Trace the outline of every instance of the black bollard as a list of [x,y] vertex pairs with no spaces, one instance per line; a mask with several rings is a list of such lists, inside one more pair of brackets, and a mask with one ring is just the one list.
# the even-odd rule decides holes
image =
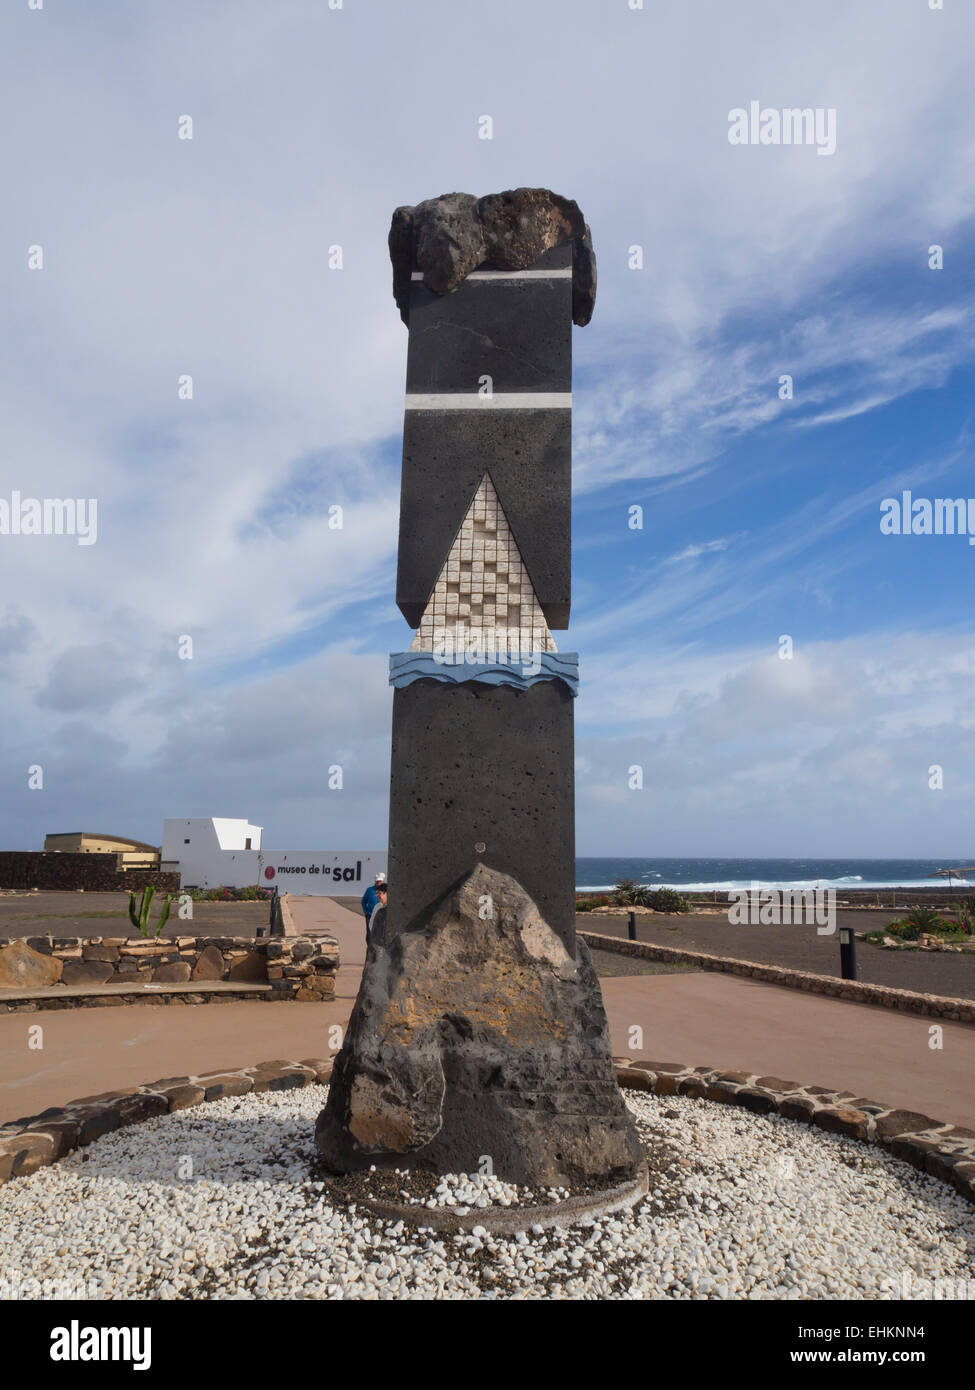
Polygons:
[[635,912],[631,910],[628,915],[628,939],[632,941],[636,940],[636,933]]
[[841,959],[841,978],[855,981],[857,977],[856,958],[855,933],[852,927],[841,927],[839,932]]

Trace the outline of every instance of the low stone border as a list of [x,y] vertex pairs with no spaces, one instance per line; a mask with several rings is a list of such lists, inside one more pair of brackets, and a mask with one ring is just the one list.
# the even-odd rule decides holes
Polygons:
[[615,1058],[617,1077],[621,1088],[651,1091],[660,1096],[679,1095],[739,1106],[759,1115],[777,1114],[786,1119],[812,1124],[826,1131],[888,1148],[894,1156],[951,1185],[975,1205],[975,1131],[842,1091],[811,1085],[803,1085],[771,1076],[665,1062]]
[[[861,1097],[815,1085],[803,1085],[771,1076],[622,1057],[613,1059],[620,1088],[699,1098],[742,1107],[758,1115],[774,1114],[889,1149],[894,1156],[948,1184],[975,1206],[975,1131]],[[330,1081],[334,1059],[308,1058],[300,1062],[274,1060],[239,1069],[218,1069],[198,1075],[164,1078],[149,1084],[85,1097],[0,1126],[0,1183],[30,1174],[109,1132],[150,1118],[222,1098],[254,1092],[293,1089]],[[621,1194],[619,1206],[629,1205],[643,1194]],[[601,1193],[596,1200],[613,1200],[613,1193]]]
[[481,1226],[490,1234],[501,1235],[517,1234],[535,1227],[566,1229],[584,1218],[609,1215],[634,1205],[646,1195],[649,1187],[649,1174],[645,1165],[637,1177],[607,1189],[545,1204],[505,1208],[472,1208],[464,1216],[447,1207],[435,1208],[356,1196],[355,1206],[391,1222],[401,1221],[417,1228],[431,1229],[448,1234],[468,1233]]
[[[334,937],[290,937],[95,937],[52,938],[35,936],[0,938],[0,1013],[90,1004],[90,997],[76,996],[62,1000],[30,996],[30,989],[99,985],[243,983],[267,983],[271,991],[249,997],[314,1002],[335,998],[335,975],[339,965],[339,946]],[[204,1002],[204,997],[189,992],[181,996],[184,1001]],[[131,1002],[143,1002],[143,995],[134,995]]]
[[580,930],[579,935],[592,947],[640,958],[695,965],[705,970],[722,972],[827,996],[971,1025],[975,1025],[975,1001],[929,994],[798,971],[787,968],[642,942]]
[[61,1108],[52,1107],[35,1116],[26,1117],[0,1125],[0,1183],[33,1172],[115,1130],[160,1115],[229,1096],[301,1088],[314,1083],[327,1083],[332,1072],[333,1059],[308,1058],[298,1063],[278,1059],[239,1069],[218,1069],[198,1075],[165,1078],[143,1086],[131,1087],[78,1099]]

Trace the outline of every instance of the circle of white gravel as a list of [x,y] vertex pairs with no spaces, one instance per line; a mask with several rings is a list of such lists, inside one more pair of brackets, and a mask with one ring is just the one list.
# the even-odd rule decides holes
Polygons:
[[[312,1173],[314,1122],[328,1091],[317,1084],[306,1089],[228,1098],[116,1131],[48,1168],[0,1187],[0,1298],[154,1299],[457,1298],[573,1299],[642,1298],[854,1299],[975,1298],[975,1210],[948,1187],[873,1147],[788,1121],[702,1101],[627,1092],[626,1100],[644,1137],[667,1145],[677,1159],[663,1175],[651,1176],[651,1196],[635,1210],[583,1221],[571,1229],[494,1237],[483,1230],[449,1237],[334,1206]],[[508,1184],[460,1175],[441,1184],[441,1199],[510,1204],[521,1195]]]

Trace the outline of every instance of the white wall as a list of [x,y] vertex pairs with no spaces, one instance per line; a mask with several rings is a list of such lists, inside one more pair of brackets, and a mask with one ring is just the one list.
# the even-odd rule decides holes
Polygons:
[[[212,818],[165,819],[161,860],[161,871],[179,870],[184,884],[199,886],[245,886],[249,882],[256,882],[256,876],[237,883],[236,878],[225,878],[216,883],[208,882],[220,861],[222,855],[238,853],[242,856],[255,855],[261,846],[262,827],[252,825],[245,819]],[[249,837],[252,850],[244,849]],[[235,872],[243,872],[242,865]]]
[[[348,896],[361,895],[379,873],[387,870],[387,854],[383,851],[291,851],[261,850],[261,827],[251,826],[246,820],[200,819],[167,819],[164,824],[161,870],[180,872],[183,887],[215,888],[223,886],[244,887],[254,884],[304,895]],[[249,851],[242,848],[249,835],[253,848]]]
[[248,848],[247,841],[250,840],[250,849],[256,851],[262,848],[262,827],[255,826],[244,820],[220,818],[214,818],[212,824],[222,850],[244,850]]

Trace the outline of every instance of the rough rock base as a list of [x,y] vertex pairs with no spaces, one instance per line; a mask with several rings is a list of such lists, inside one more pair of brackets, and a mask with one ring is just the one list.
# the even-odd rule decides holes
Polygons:
[[479,864],[433,910],[426,924],[388,938],[375,931],[344,1047],[335,1064],[328,1101],[317,1122],[316,1141],[326,1165],[339,1172],[365,1167],[423,1167],[439,1173],[478,1171],[488,1161],[503,1180],[525,1184],[613,1186],[638,1175],[643,1150],[617,1086],[600,986],[583,942],[572,956],[515,879]]

